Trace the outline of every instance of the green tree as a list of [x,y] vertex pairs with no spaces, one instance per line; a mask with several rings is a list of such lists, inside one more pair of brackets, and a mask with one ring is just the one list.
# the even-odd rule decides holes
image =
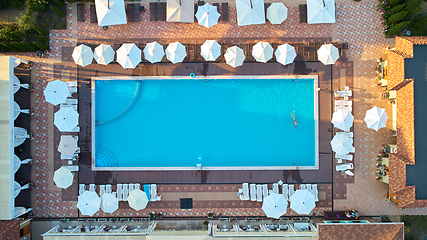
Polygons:
[[27,11],[31,13],[34,12],[42,12],[46,10],[46,5],[47,7],[48,1],[46,0],[26,0],[26,4],[28,7]]
[[21,16],[18,20],[18,24],[21,29],[26,31],[29,30],[34,27],[35,23],[35,17],[32,13],[28,13],[27,11],[27,13]]
[[25,31],[19,28],[18,24],[0,24],[0,40],[13,41],[20,41],[21,39],[22,38],[26,36]]
[[389,20],[387,20],[389,24],[394,24],[399,22],[406,16],[408,12],[406,11],[402,11],[391,15],[388,19]]
[[[15,7],[19,7],[25,4],[25,0],[8,0],[10,4],[11,4]],[[0,0],[2,1],[4,0]]]
[[405,22],[402,22],[395,25],[389,28],[386,33],[387,36],[393,36],[398,33],[405,27],[409,24],[409,21]]
[[52,5],[49,7],[60,17],[64,17],[65,15],[64,11],[63,11],[60,9]]

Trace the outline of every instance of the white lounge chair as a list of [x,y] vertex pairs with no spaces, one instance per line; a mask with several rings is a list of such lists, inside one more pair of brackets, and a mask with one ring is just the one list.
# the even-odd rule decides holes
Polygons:
[[249,193],[249,185],[248,183],[244,183],[242,184],[243,194],[243,200],[250,200]]
[[83,194],[85,190],[85,184],[79,184],[79,195]]
[[313,194],[312,189],[312,185],[310,184],[306,184],[306,188],[309,192]]
[[350,176],[354,176],[354,173],[352,171],[348,170],[347,169],[344,173]]
[[315,197],[315,201],[319,201],[318,196],[318,191],[317,184],[313,184],[311,187],[311,191],[312,193]]
[[150,201],[159,201],[161,200],[161,196],[158,196],[157,193],[157,185],[155,184],[151,184],[150,187]]
[[111,184],[107,184],[106,187],[106,193],[110,193],[111,195],[112,191],[112,185]]
[[262,186],[263,185],[259,184],[257,186],[257,200],[258,202],[262,202],[263,201],[263,197],[262,194],[263,194],[262,190]]
[[100,185],[99,188],[100,186],[100,191],[99,195],[102,196],[106,191],[106,185]]
[[74,93],[77,93],[77,83],[78,85],[77,81],[68,81],[70,82],[66,82],[68,83],[68,87],[70,92],[70,95]]
[[128,184],[123,184],[123,201],[127,201],[127,200],[129,193],[129,188]]
[[354,135],[353,132],[337,132],[336,135],[343,135],[350,138],[353,138]]
[[135,189],[135,184],[131,183],[129,185],[129,193]]
[[300,184],[299,188],[302,189],[306,189],[306,185],[304,184]]
[[336,171],[345,171],[349,169],[353,169],[353,164],[351,163],[345,163],[347,164],[336,165]]
[[62,166],[67,168],[72,172],[78,172],[79,170],[79,166],[77,165],[73,165],[69,166]]
[[138,190],[136,189],[141,190],[141,185],[138,183],[136,183],[134,187],[134,190]]
[[78,99],[67,98],[65,103],[61,103],[60,106],[62,107],[66,106],[71,107],[75,110],[77,111],[78,101]]
[[296,230],[301,231],[306,231],[310,230],[309,227],[309,223],[307,222],[297,222],[293,224],[293,226]]
[[262,186],[263,190],[263,198],[267,197],[268,195],[268,185],[267,184],[263,184]]
[[279,187],[278,183],[273,183],[273,193],[279,194]]
[[117,184],[117,199],[120,201],[124,200],[123,199],[123,185],[121,184]]
[[353,159],[353,155],[349,154],[343,155],[335,154],[335,158],[340,159],[342,159],[352,161]]
[[344,91],[349,91],[349,86],[344,86]]
[[288,184],[283,184],[282,187],[282,194],[286,201],[290,200],[289,199],[288,192]]
[[94,184],[90,184],[89,187],[89,191],[94,192],[96,191],[96,185]]
[[351,112],[352,110],[352,101],[340,100],[335,100],[335,105],[334,110],[335,112],[339,110],[340,109],[342,109],[347,110]]
[[289,198],[294,194],[295,190],[294,189],[294,185],[288,185],[289,188],[288,189]]
[[250,184],[250,197],[251,201],[257,201],[256,194],[256,184]]

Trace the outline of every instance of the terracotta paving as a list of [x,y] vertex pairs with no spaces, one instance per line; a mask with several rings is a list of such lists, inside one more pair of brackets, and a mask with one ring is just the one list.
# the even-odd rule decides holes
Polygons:
[[[207,39],[236,38],[252,38],[256,39],[275,38],[303,39],[308,37],[329,38],[336,41],[349,43],[349,59],[353,63],[339,63],[333,67],[334,83],[337,72],[336,68],[345,69],[345,75],[338,76],[347,78],[353,75],[353,87],[354,97],[353,112],[355,116],[354,135],[356,152],[354,161],[355,169],[354,179],[335,173],[333,177],[334,184],[320,184],[325,193],[325,200],[321,207],[315,209],[314,214],[321,215],[323,210],[331,208],[333,202],[328,202],[333,198],[334,209],[357,208],[362,215],[397,214],[427,214],[427,209],[407,209],[403,212],[393,203],[386,203],[387,185],[375,180],[374,158],[382,144],[393,140],[386,129],[375,132],[366,128],[363,121],[364,112],[373,106],[386,107],[388,115],[391,116],[391,109],[387,100],[380,100],[381,88],[374,86],[376,59],[384,56],[384,47],[394,44],[394,39],[384,39],[379,14],[375,11],[377,1],[371,0],[360,2],[337,0],[337,24],[316,25],[300,24],[298,20],[297,3],[304,1],[289,2],[288,20],[282,25],[274,26],[270,24],[244,27],[237,27],[235,23],[235,11],[233,4],[229,4],[230,21],[208,29],[201,27],[196,24],[181,24],[149,21],[149,10],[142,14],[140,23],[130,23],[124,26],[113,26],[106,31],[94,24],[90,24],[88,14],[89,4],[86,5],[86,22],[76,23],[75,5],[67,7],[68,25],[66,30],[50,30],[50,52],[46,58],[36,58],[34,54],[24,54],[8,53],[34,62],[32,73],[32,81],[36,87],[31,99],[37,112],[32,118],[32,130],[35,134],[35,139],[32,143],[32,154],[35,160],[32,170],[32,180],[35,184],[35,189],[32,193],[32,201],[36,217],[77,217],[76,201],[63,201],[62,191],[55,187],[52,181],[54,166],[53,162],[54,154],[53,107],[44,101],[43,90],[48,81],[53,80],[54,64],[60,64],[62,47],[72,47],[81,39],[97,39],[101,38],[118,39],[158,39],[198,38],[202,36]],[[231,208],[225,208],[205,206],[208,202],[195,202],[203,207],[191,210],[182,210],[172,207],[172,202],[154,202],[148,209],[139,212],[139,217],[151,211],[161,211],[170,216],[192,216],[203,215],[210,210],[217,214],[233,216],[252,216],[263,215],[259,205],[244,207],[239,206],[252,204],[230,199]],[[138,213],[126,208],[116,211],[115,216],[138,216]],[[227,192],[239,185],[219,185],[219,190]],[[174,185],[159,185],[159,195],[167,188]],[[71,71],[63,74],[64,79],[70,78]],[[69,64],[70,69],[75,68]],[[102,212],[96,213],[103,216]],[[289,215],[295,214],[289,211]]]

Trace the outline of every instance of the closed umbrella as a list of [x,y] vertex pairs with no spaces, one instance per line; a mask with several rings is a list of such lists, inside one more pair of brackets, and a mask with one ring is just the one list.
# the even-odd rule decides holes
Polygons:
[[111,46],[109,45],[103,44],[101,44],[95,48],[94,53],[94,57],[97,63],[103,65],[107,65],[110,63],[114,60],[115,53]]
[[16,198],[19,194],[22,191],[20,190],[29,189],[30,184],[28,183],[23,186],[22,186],[17,182],[15,180],[14,185],[14,198]]
[[118,25],[127,23],[124,0],[95,0],[96,15],[97,17],[98,25],[101,26]]
[[92,63],[93,57],[93,53],[91,48],[83,44],[80,45],[75,47],[73,51],[72,56],[76,64],[80,65],[80,66],[84,67]]
[[54,172],[54,175],[53,180],[57,187],[65,189],[72,185],[73,181],[73,175],[69,169],[65,167],[60,167],[59,169]]
[[335,23],[335,1],[333,0],[307,0],[307,23],[310,24],[331,23]]
[[29,114],[29,115],[31,114],[29,109],[21,109],[19,105],[15,100],[14,103],[14,117],[15,121],[16,119],[20,114],[21,113]]
[[139,189],[135,189],[137,190],[134,190],[129,193],[128,200],[129,206],[137,211],[145,208],[148,202],[147,194]]
[[70,94],[69,87],[68,89],[68,85],[66,82],[62,82],[62,81],[58,79],[56,80],[48,83],[44,91],[45,100],[50,103],[56,106],[57,105],[61,103],[65,103],[67,98]]
[[167,59],[173,63],[173,64],[182,62],[187,55],[185,46],[183,45],[179,42],[172,42],[174,43],[170,43],[166,49],[166,55]]
[[279,45],[276,51],[275,52],[276,61],[284,65],[290,64],[293,63],[297,55],[295,51],[294,47],[286,43],[287,44]]
[[206,40],[201,46],[201,56],[207,61],[215,61],[221,54],[221,46],[214,40]]
[[24,143],[27,138],[30,138],[30,136],[27,131],[27,130],[21,127],[14,127],[14,147],[16,147]]
[[163,46],[156,42],[152,42],[147,44],[143,51],[144,52],[144,56],[146,60],[152,63],[160,62],[165,54]]
[[267,19],[273,24],[281,24],[287,17],[288,10],[284,4],[282,3],[272,3],[267,9]]
[[262,210],[264,211],[267,217],[276,218],[277,220],[281,216],[286,213],[288,204],[288,202],[283,196],[283,195],[275,193],[272,193],[263,200]]
[[273,56],[273,51],[274,51],[271,45],[267,42],[259,41],[261,42],[259,42],[253,46],[252,52],[252,56],[254,57],[257,62],[261,62],[265,63],[270,60]]
[[70,135],[64,135],[66,136],[61,136],[61,139],[59,143],[58,150],[60,152],[65,155],[69,156],[72,155],[78,150],[77,141],[75,138]]
[[387,121],[389,118],[384,108],[379,108],[376,106],[372,107],[374,108],[368,110],[366,113],[364,120],[367,125],[367,127],[373,129],[377,131],[382,128],[387,126],[386,125]]
[[319,48],[317,52],[318,56],[318,60],[324,64],[324,65],[328,65],[333,64],[339,59],[339,53],[337,48],[331,44],[324,44]]
[[54,114],[54,125],[58,128],[60,132],[71,132],[79,123],[79,114],[71,107],[63,107]]
[[81,212],[82,215],[86,215],[93,216],[100,208],[101,200],[99,196],[98,196],[96,192],[89,191],[85,191],[82,195],[78,196],[78,200],[77,207]]
[[212,26],[217,24],[219,19],[220,15],[217,10],[217,6],[213,6],[208,3],[205,4],[205,5],[198,7],[198,9],[196,15],[195,15],[198,21],[199,25],[205,26],[205,27],[209,28]]
[[343,155],[347,154],[354,149],[352,145],[353,141],[351,138],[344,134],[338,134],[340,135],[335,135],[330,143],[333,151],[337,153],[335,154]]
[[335,127],[342,130],[347,132],[350,131],[351,126],[352,128],[354,118],[350,111],[342,109],[339,109],[339,110],[333,113],[332,119],[331,121]]
[[133,43],[124,43],[117,51],[117,62],[125,69],[129,68],[133,69],[134,68],[140,63],[142,59],[141,58],[142,51]]
[[265,15],[264,0],[236,0],[236,4],[237,18],[238,26],[252,25],[257,24],[264,24],[265,22]]
[[300,190],[296,190],[294,194],[290,197],[290,208],[296,212],[298,214],[303,214],[308,215],[315,207],[315,196],[306,189],[298,189]]
[[33,160],[30,158],[26,159],[21,161],[21,160],[18,156],[14,155],[14,173],[16,173],[19,169],[22,164],[27,164],[31,162]]
[[243,49],[240,48],[236,46],[232,46],[234,47],[229,47],[224,55],[225,59],[226,59],[226,63],[234,68],[235,68],[242,65],[245,59],[245,55]]
[[107,213],[112,213],[118,209],[118,200],[116,196],[110,193],[104,193],[101,197],[101,210]]

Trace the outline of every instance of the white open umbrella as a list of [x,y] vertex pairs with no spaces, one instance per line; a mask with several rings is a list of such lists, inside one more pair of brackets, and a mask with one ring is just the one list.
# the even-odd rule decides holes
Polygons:
[[215,61],[221,54],[221,46],[214,40],[206,40],[201,46],[201,56],[207,61]]
[[384,108],[379,108],[376,106],[372,107],[374,108],[368,110],[366,113],[364,120],[367,125],[367,127],[373,129],[377,131],[381,128],[386,127],[387,120],[389,119],[389,118]]
[[62,135],[61,138],[60,143],[59,141],[58,151],[65,155],[69,156],[72,155],[78,150],[77,141],[75,138],[70,135]]
[[97,17],[99,27],[100,26],[118,25],[127,23],[125,8],[124,0],[95,0],[96,15]]
[[158,43],[155,40],[154,42],[148,43],[143,50],[145,59],[152,63],[160,62],[165,54],[163,46]]
[[285,19],[286,21],[287,17],[288,10],[284,4],[282,3],[272,3],[267,9],[267,19],[273,24],[281,24]]
[[137,190],[134,190],[129,193],[128,200],[129,206],[137,211],[145,208],[148,202],[147,194],[139,189],[135,189]]
[[68,85],[66,82],[62,82],[62,81],[58,79],[56,80],[48,83],[44,91],[44,94],[46,101],[54,105],[57,105],[61,103],[65,103],[67,98],[70,94],[69,87],[68,89]]
[[194,22],[194,1],[192,0],[167,0],[166,17],[167,21],[170,22],[186,22],[190,23]]
[[104,193],[101,197],[101,207],[102,211],[108,213],[112,213],[118,209],[119,205],[119,204],[118,200],[116,196],[110,193]]
[[183,45],[179,42],[172,42],[174,43],[170,43],[166,49],[166,55],[167,59],[173,63],[173,64],[182,62],[187,55],[185,46]]
[[264,0],[236,0],[236,4],[237,18],[238,26],[252,25],[257,24],[264,24],[265,22],[265,15]]
[[217,10],[217,6],[213,6],[208,3],[204,4],[206,5],[200,6],[199,6],[197,11],[196,15],[195,15],[198,21],[199,25],[205,26],[205,27],[209,28],[212,26],[217,24],[219,19],[220,15]]
[[229,47],[224,55],[225,59],[226,59],[226,63],[234,68],[235,68],[242,65],[245,59],[245,55],[243,49],[240,48],[236,46],[232,46],[234,47]]
[[110,63],[114,60],[115,53],[111,46],[109,45],[103,44],[101,44],[95,48],[94,53],[94,57],[97,63],[103,65],[107,65]]
[[62,132],[69,132],[73,130],[79,123],[79,114],[71,107],[61,107],[54,115],[54,125]]
[[319,61],[326,65],[334,64],[339,58],[339,52],[337,48],[331,44],[324,44],[319,48],[317,52],[318,58]]
[[339,109],[339,110],[333,113],[332,119],[331,121],[335,127],[342,130],[347,132],[350,131],[351,126],[352,128],[354,118],[350,111],[342,109]]
[[259,42],[253,46],[252,52],[252,56],[254,57],[257,62],[261,62],[265,63],[270,60],[273,56],[273,51],[274,51],[271,45],[267,42],[259,41],[261,42]]
[[297,55],[295,51],[294,47],[286,43],[287,44],[279,45],[276,51],[275,52],[276,61],[284,65],[290,64],[293,63],[293,62]]
[[344,134],[338,134],[340,135],[335,135],[330,143],[333,151],[340,155],[344,155],[349,153],[349,152],[353,150],[353,146],[352,145],[353,141],[351,138]]
[[57,187],[65,189],[72,185],[73,181],[73,175],[69,169],[65,167],[60,167],[59,169],[54,172],[54,175],[53,180]]
[[92,63],[93,57],[93,53],[91,48],[83,44],[80,45],[75,47],[73,51],[72,56],[74,60],[75,63],[83,67],[84,67]]
[[335,4],[334,0],[307,0],[307,23],[309,24],[330,23],[335,23]]
[[272,193],[263,200],[262,210],[265,212],[267,217],[276,218],[277,220],[281,216],[286,213],[288,204],[288,201],[284,198],[282,194]]
[[141,61],[141,55],[142,51],[133,43],[124,43],[117,51],[117,61],[124,69],[131,68],[135,68]]
[[98,196],[96,192],[89,191],[85,191],[82,195],[78,196],[78,200],[77,207],[81,212],[82,215],[86,215],[93,216],[100,208],[101,200],[99,196]]
[[303,214],[308,215],[315,207],[315,196],[306,189],[298,189],[300,190],[296,190],[294,194],[290,197],[290,208],[296,212],[298,214]]

